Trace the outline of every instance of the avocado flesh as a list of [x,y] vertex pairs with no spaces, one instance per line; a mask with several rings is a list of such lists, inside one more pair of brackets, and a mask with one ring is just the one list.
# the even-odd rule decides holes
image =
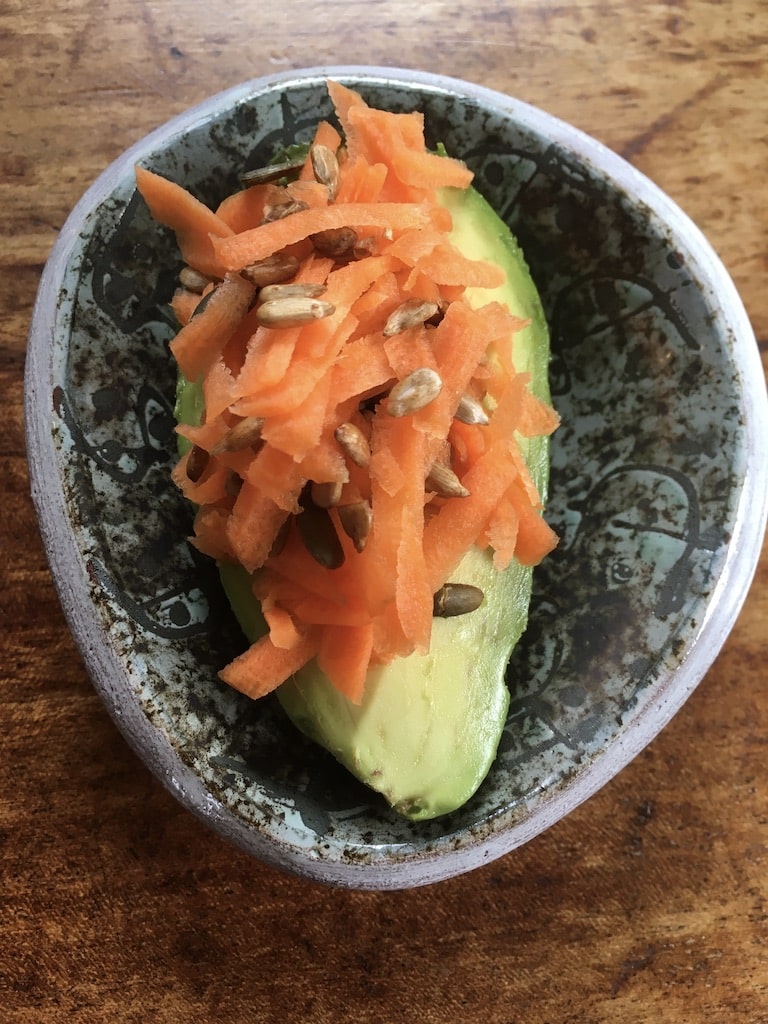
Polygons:
[[[514,563],[501,574],[492,567],[492,554],[473,549],[463,558],[452,580],[479,586],[486,598],[473,614],[434,620],[430,653],[408,657],[370,670],[361,704],[356,706],[338,692],[313,661],[279,688],[276,695],[289,717],[304,734],[331,752],[356,777],[381,794],[396,811],[413,820],[427,820],[460,808],[481,785],[495,757],[510,701],[504,674],[512,651],[526,625],[533,569]],[[453,241],[467,257],[497,262],[507,272],[506,284],[495,290],[472,289],[467,296],[475,307],[496,299],[530,324],[514,336],[514,362],[519,371],[531,373],[531,388],[538,397],[549,402],[548,376],[549,338],[541,303],[518,245],[505,224],[476,190],[442,189],[441,201],[453,215]],[[264,622],[250,591],[248,576],[240,567],[220,565],[222,583],[245,635],[252,641],[265,632]],[[545,496],[549,464],[548,439],[519,440],[540,495]],[[200,414],[199,388],[181,381],[177,393],[177,419],[196,422]]]

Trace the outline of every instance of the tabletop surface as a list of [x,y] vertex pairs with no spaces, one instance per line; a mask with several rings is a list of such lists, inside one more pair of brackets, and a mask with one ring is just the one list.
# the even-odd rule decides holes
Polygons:
[[107,163],[147,131],[216,91],[268,72],[314,65],[348,63],[405,66],[463,77],[531,102],[593,134],[652,178],[702,227],[733,277],[753,324],[765,367],[768,350],[768,131],[768,7],[765,0],[623,0],[424,2],[397,0],[205,4],[135,0],[10,1],[0,5],[0,198],[0,393],[10,421],[0,440],[0,459],[8,488],[0,509],[0,717],[0,1021],[149,1021],[476,1022],[484,1024],[587,1024],[603,1022],[768,1023],[768,689],[764,686],[768,569],[765,553],[737,624],[710,671],[676,718],[634,762],[587,803],[527,846],[471,874],[424,889],[385,894],[338,891],[280,874],[233,849],[181,808],[128,749],[92,688],[58,605],[31,505],[23,432],[23,373],[28,325],[42,267],[68,211]]

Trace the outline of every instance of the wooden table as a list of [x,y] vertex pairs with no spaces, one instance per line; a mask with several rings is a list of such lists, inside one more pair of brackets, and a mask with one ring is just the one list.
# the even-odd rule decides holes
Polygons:
[[283,68],[345,62],[399,65],[450,73],[518,96],[578,125],[620,152],[671,194],[705,231],[731,271],[752,319],[765,361],[768,347],[768,132],[768,9],[764,0],[547,2],[488,0],[412,3],[401,0],[207,4],[134,0],[12,0],[0,6],[2,146],[0,150],[0,392],[9,417],[0,444],[5,492],[0,511],[2,657],[0,675],[0,1020],[18,1022],[442,1022],[584,1024],[601,1021],[754,1024],[768,1021],[768,696],[764,660],[768,606],[768,560],[764,557],[739,622],[711,671],[674,722],[629,768],[579,810],[521,850],[473,874],[422,890],[392,894],[341,893],[278,874],[228,847],[178,806],[126,747],[92,689],[59,610],[29,500],[22,422],[22,376],[29,319],[41,268],[67,212],[98,173],[129,144],[172,115],[232,83]]

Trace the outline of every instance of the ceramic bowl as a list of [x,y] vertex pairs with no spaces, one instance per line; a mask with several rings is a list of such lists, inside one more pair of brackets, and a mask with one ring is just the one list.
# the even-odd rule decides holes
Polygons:
[[[766,470],[758,449],[768,435],[764,380],[752,331],[733,284],[700,231],[649,181],[595,141],[523,102],[460,81],[406,70],[325,67],[275,75],[224,92],[157,130],[124,154],[91,187],[66,222],[42,278],[30,335],[26,405],[33,497],[61,602],[94,684],[127,741],[184,805],[232,842],[272,865],[329,884],[370,889],[404,888],[443,879],[489,862],[542,832],[603,785],[656,735],[696,686],[725,640],[748,588],[765,526]],[[331,76],[358,88],[371,103],[397,110],[424,110],[429,144],[441,141],[475,170],[477,185],[516,232],[542,295],[552,335],[551,385],[563,424],[553,440],[549,519],[562,541],[537,572],[530,627],[510,666],[511,705],[495,765],[477,794],[460,812],[419,825],[400,818],[291,727],[274,700],[251,702],[219,684],[215,672],[243,645],[211,567],[186,544],[191,513],[168,479],[174,455],[172,406],[175,374],[166,346],[175,329],[167,305],[180,264],[172,236],[152,223],[134,188],[133,167],[137,161],[186,185],[211,204],[236,187],[239,171],[265,163],[284,142],[309,139],[317,119],[331,115],[323,79]]]

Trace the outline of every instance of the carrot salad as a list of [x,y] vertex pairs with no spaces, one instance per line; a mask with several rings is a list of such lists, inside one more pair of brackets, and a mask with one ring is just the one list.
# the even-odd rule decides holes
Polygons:
[[351,88],[327,83],[342,133],[326,121],[319,124],[305,160],[289,178],[256,180],[211,210],[178,184],[137,166],[136,182],[154,217],[175,231],[186,268],[172,304],[181,326],[170,347],[183,377],[201,386],[206,410],[202,422],[176,428],[191,446],[172,471],[175,483],[196,507],[192,543],[211,558],[240,564],[250,573],[269,631],[220,672],[222,680],[253,698],[268,694],[312,659],[352,702],[361,701],[369,667],[430,649],[435,597],[471,547],[489,548],[500,572],[515,558],[528,565],[537,563],[556,545],[518,443],[520,438],[548,434],[557,426],[557,414],[530,392],[528,375],[516,373],[510,353],[523,322],[496,301],[473,309],[466,290],[501,286],[504,272],[494,264],[467,259],[450,241],[452,218],[438,200],[441,187],[469,188],[473,175],[462,162],[426,150],[422,115],[374,110]]

